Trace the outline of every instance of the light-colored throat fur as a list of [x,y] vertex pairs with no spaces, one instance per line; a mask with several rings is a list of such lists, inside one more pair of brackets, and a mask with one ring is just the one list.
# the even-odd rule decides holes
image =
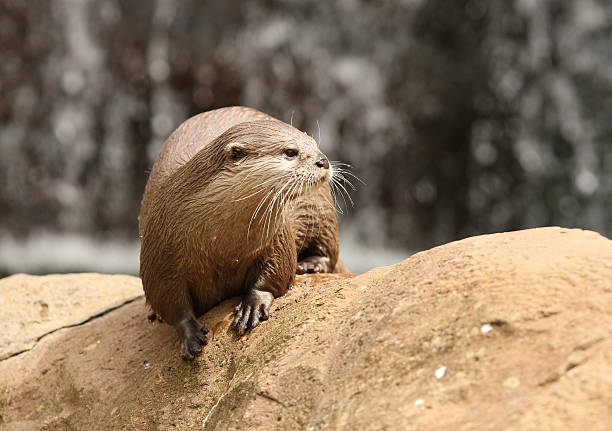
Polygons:
[[[325,172],[315,164],[322,155],[313,139],[288,125],[275,121],[257,121],[250,123],[241,123],[229,129],[209,144],[204,146],[189,160],[172,172],[157,190],[158,211],[153,213],[155,227],[178,252],[184,254],[179,261],[189,262],[196,255],[208,262],[215,261],[223,266],[237,258],[243,259],[249,255],[256,255],[273,241],[281,223],[286,223],[284,209],[287,204],[321,186],[331,175],[331,165]],[[287,148],[294,148],[299,155],[290,157],[285,154]]]
[[210,180],[206,186],[200,188],[182,202],[183,208],[179,213],[188,218],[184,223],[193,226],[190,233],[198,237],[191,238],[201,248],[206,248],[206,253],[214,255],[220,260],[231,259],[236,255],[245,257],[245,252],[249,255],[256,255],[269,244],[281,224],[286,223],[286,205],[295,199],[308,194],[322,185],[325,181],[316,181],[303,173],[300,168],[288,170],[282,159],[266,154],[258,158],[245,161],[222,170]]

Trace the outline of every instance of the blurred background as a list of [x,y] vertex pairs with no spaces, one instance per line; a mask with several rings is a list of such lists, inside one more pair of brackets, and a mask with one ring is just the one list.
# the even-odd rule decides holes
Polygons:
[[87,271],[138,273],[137,217],[147,172],[166,137],[185,119],[199,112],[231,105],[246,105],[262,110],[315,136],[330,158],[352,164],[354,173],[366,182],[351,194],[356,205],[340,215],[342,257],[354,271],[401,260],[413,252],[472,235],[549,225],[588,228],[610,237],[612,233],[612,142],[612,3],[608,0],[478,0],[328,1],[62,0],[46,1],[0,0],[0,274]]

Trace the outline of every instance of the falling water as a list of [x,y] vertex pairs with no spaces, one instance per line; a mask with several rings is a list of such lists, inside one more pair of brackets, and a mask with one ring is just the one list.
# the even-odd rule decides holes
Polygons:
[[188,116],[216,107],[243,104],[263,110],[316,136],[331,158],[353,164],[355,173],[367,183],[352,194],[356,204],[341,217],[342,241],[348,263],[355,271],[398,260],[414,251],[469,235],[553,224],[589,228],[611,236],[612,137],[612,4],[604,0],[521,0],[409,1],[380,3],[361,1],[321,2],[237,2],[78,0],[34,3],[0,0],[0,214],[0,272],[95,270],[109,272],[138,272],[137,214],[148,169],[167,135]]

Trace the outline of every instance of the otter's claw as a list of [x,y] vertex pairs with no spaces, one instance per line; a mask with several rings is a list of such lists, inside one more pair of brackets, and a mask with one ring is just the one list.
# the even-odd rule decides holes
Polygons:
[[274,298],[272,293],[255,289],[250,289],[244,296],[240,304],[235,308],[234,312],[235,318],[232,324],[237,330],[238,335],[243,335],[249,329],[256,327],[260,321],[264,321],[268,319],[269,315],[269,308]]
[[163,319],[160,315],[155,312],[151,312],[147,317],[150,322],[155,322],[156,320],[160,323],[163,323]]
[[316,256],[309,256],[302,259],[298,262],[297,267],[296,274],[314,273],[324,273],[329,272],[329,258],[315,255]]
[[202,353],[202,346],[208,344],[208,339],[206,335],[209,330],[203,327],[193,318],[187,318],[180,322],[179,325],[184,335],[184,339],[181,350],[181,357],[185,360],[193,360],[194,358]]

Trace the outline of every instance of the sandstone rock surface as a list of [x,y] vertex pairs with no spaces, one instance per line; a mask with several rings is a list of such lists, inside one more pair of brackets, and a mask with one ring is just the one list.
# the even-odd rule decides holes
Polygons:
[[79,326],[62,329],[42,338],[31,350],[0,361],[0,428],[8,430],[121,429],[168,430],[200,429],[237,430],[303,429],[418,430],[610,430],[612,415],[612,242],[592,232],[557,228],[546,228],[469,238],[419,253],[396,265],[379,268],[359,276],[326,275],[300,276],[288,295],[275,301],[270,319],[240,340],[228,327],[232,307],[238,300],[227,300],[201,318],[215,336],[195,362],[180,361],[178,338],[171,327],[147,322],[144,300],[136,301]]
[[0,333],[0,360],[30,348],[43,336],[60,328],[79,324],[99,314],[121,305],[143,295],[142,286],[138,279],[124,275],[102,276],[98,274],[78,274],[35,276],[23,274],[16,274],[0,280],[0,319],[3,329]]

